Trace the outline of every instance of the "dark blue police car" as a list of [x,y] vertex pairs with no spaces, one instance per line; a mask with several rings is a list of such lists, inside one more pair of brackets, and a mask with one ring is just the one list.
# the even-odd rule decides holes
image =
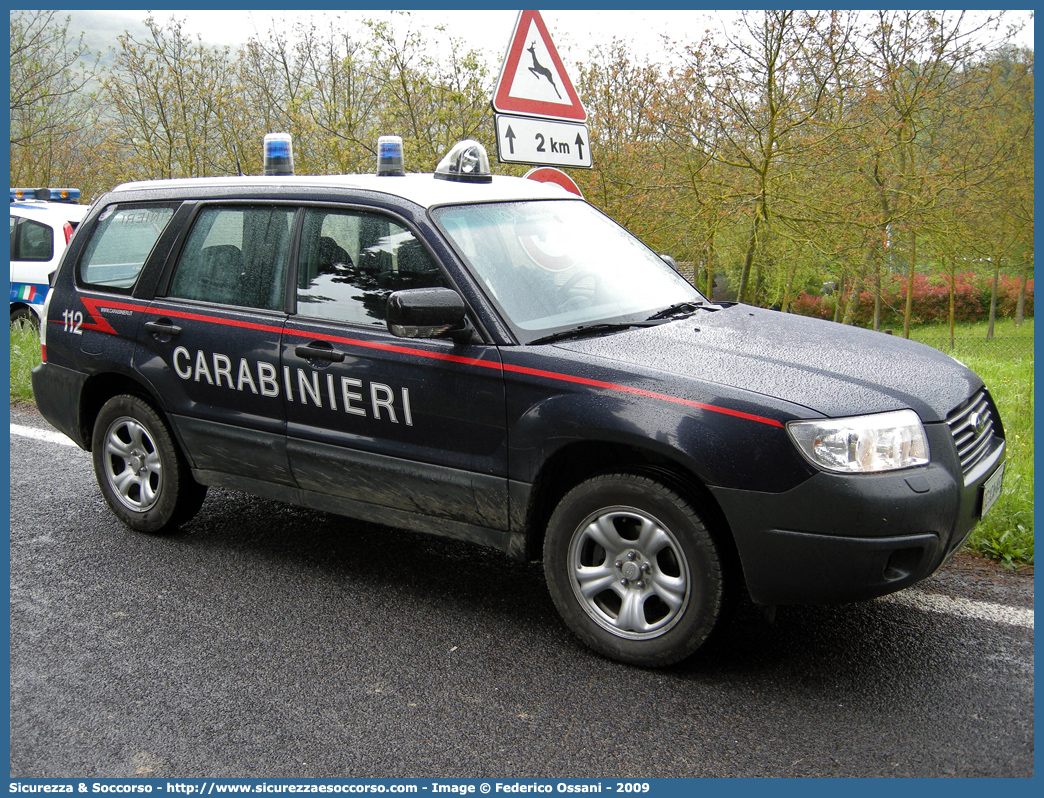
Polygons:
[[461,142],[432,175],[404,174],[393,150],[384,151],[376,175],[314,177],[281,175],[139,182],[122,185],[95,202],[54,277],[42,338],[44,361],[32,374],[38,406],[48,420],[92,453],[99,486],[113,512],[133,530],[166,533],[194,516],[212,484],[353,517],[485,544],[524,560],[543,558],[549,590],[567,623],[588,645],[613,658],[638,665],[666,665],[692,654],[712,633],[730,592],[745,588],[758,604],[845,602],[894,592],[932,574],[961,544],[1001,491],[1005,446],[1002,425],[990,395],[976,374],[934,349],[877,333],[741,305],[709,302],[653,252],[587,203],[550,184],[490,175],[486,153],[475,142]]

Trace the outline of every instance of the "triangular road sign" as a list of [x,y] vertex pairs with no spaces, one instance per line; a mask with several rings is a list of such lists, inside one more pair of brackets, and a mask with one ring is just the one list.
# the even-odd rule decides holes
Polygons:
[[493,96],[493,107],[497,112],[517,114],[572,121],[584,122],[588,116],[573,87],[539,12],[534,10],[520,12]]

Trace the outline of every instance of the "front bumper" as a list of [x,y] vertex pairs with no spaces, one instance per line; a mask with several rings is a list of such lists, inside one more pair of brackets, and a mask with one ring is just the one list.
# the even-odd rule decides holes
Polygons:
[[981,515],[982,486],[1004,462],[1005,442],[995,437],[988,454],[967,475],[962,475],[949,430],[943,424],[927,428],[933,461],[921,468],[876,475],[843,475],[819,473],[790,491],[774,494],[719,488],[711,488],[733,531],[750,597],[758,604],[796,604],[839,603],[868,599],[900,590],[934,573],[965,541]]

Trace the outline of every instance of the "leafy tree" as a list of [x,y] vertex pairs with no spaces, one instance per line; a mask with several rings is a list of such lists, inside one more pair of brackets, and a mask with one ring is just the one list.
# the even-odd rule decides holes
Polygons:
[[106,140],[108,153],[124,176],[139,178],[166,178],[236,173],[236,142],[230,132],[236,118],[228,111],[236,90],[228,49],[206,47],[198,37],[194,40],[183,31],[183,23],[172,19],[167,28],[150,17],[145,22],[150,35],[141,41],[126,33],[119,37],[113,64],[104,79],[102,94],[108,105]]
[[757,13],[744,13],[738,29],[724,45],[707,42],[687,49],[693,89],[709,101],[708,127],[692,130],[694,145],[742,178],[742,196],[738,197],[748,221],[742,264],[739,271],[737,295],[740,301],[759,295],[765,263],[759,258],[772,231],[772,221],[781,199],[780,186],[790,181],[807,154],[801,132],[814,121],[825,98],[830,69],[828,54],[815,46],[816,17],[802,12],[768,11]]
[[365,171],[374,163],[376,142],[379,135],[376,122],[381,98],[373,63],[362,40],[334,25],[324,36],[314,25],[302,31],[304,43],[300,50],[306,66],[308,83],[313,86],[309,106],[317,139],[316,148],[317,167],[324,171],[341,174]]
[[968,25],[965,12],[880,11],[867,37],[866,64],[874,83],[864,136],[867,158],[861,171],[877,202],[870,275],[875,289],[874,328],[879,329],[881,314],[881,275],[886,250],[905,233],[909,243],[907,303],[904,319],[904,335],[909,336],[919,227],[931,223],[931,215],[940,204],[940,193],[952,190],[952,173],[939,169],[939,159],[948,154],[937,145],[946,140],[939,135],[955,115],[965,116],[971,109],[956,104],[961,67],[985,47],[982,36],[997,24],[994,16],[978,24]]
[[1024,304],[1025,285],[1032,267],[1033,235],[1033,91],[1033,53],[1006,48],[991,54],[968,68],[969,78],[963,87],[971,97],[961,105],[982,108],[972,124],[961,126],[959,144],[962,151],[975,153],[979,162],[978,179],[968,190],[975,192],[975,202],[968,215],[968,248],[992,266],[988,339],[992,339],[997,315],[999,279],[1002,267],[1008,264],[1020,264],[1020,296]]
[[678,250],[684,261],[691,262],[694,282],[710,297],[714,296],[717,277],[721,269],[725,242],[731,229],[741,223],[738,197],[741,193],[734,172],[717,158],[717,120],[712,104],[704,93],[705,80],[701,67],[711,41],[705,40],[688,46],[684,63],[667,71],[658,81],[653,103],[646,111],[653,131],[651,144],[664,168],[656,181],[671,190],[672,207],[665,209],[662,215],[673,223],[669,233],[675,241],[665,247],[669,253]]
[[578,90],[589,116],[590,146],[598,154],[592,170],[577,174],[576,180],[587,199],[625,226],[634,231],[651,245],[684,260],[689,260],[688,252],[678,250],[686,215],[678,206],[677,190],[670,184],[675,177],[669,170],[670,154],[657,147],[657,131],[653,123],[655,102],[660,90],[661,76],[657,67],[648,62],[634,59],[623,42],[615,40],[592,50],[585,64],[579,66]]
[[[380,100],[376,115],[382,131],[402,136],[407,168],[433,170],[446,151],[459,140],[469,138],[478,140],[491,149],[495,143],[492,137],[493,119],[488,99],[492,92],[492,81],[488,70],[478,53],[464,50],[459,40],[452,39],[442,27],[433,32],[417,30],[409,26],[401,33],[386,22],[368,22],[373,44],[374,75]],[[446,61],[439,60],[437,42],[447,44],[450,50]]]
[[10,17],[10,109],[11,181],[16,184],[43,185],[79,183],[79,175],[73,165],[80,165],[75,155],[89,125],[94,106],[88,88],[95,75],[97,58],[84,43],[82,34],[75,38],[68,33],[69,18],[58,22],[56,11],[12,11]]

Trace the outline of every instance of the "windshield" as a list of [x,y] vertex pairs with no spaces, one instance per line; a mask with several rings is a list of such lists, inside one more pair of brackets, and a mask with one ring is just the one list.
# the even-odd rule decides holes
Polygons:
[[701,295],[690,284],[640,241],[582,200],[553,200],[443,207],[432,211],[436,222],[449,237],[493,302],[497,305],[523,344],[563,330],[640,320],[679,303],[704,301]]

